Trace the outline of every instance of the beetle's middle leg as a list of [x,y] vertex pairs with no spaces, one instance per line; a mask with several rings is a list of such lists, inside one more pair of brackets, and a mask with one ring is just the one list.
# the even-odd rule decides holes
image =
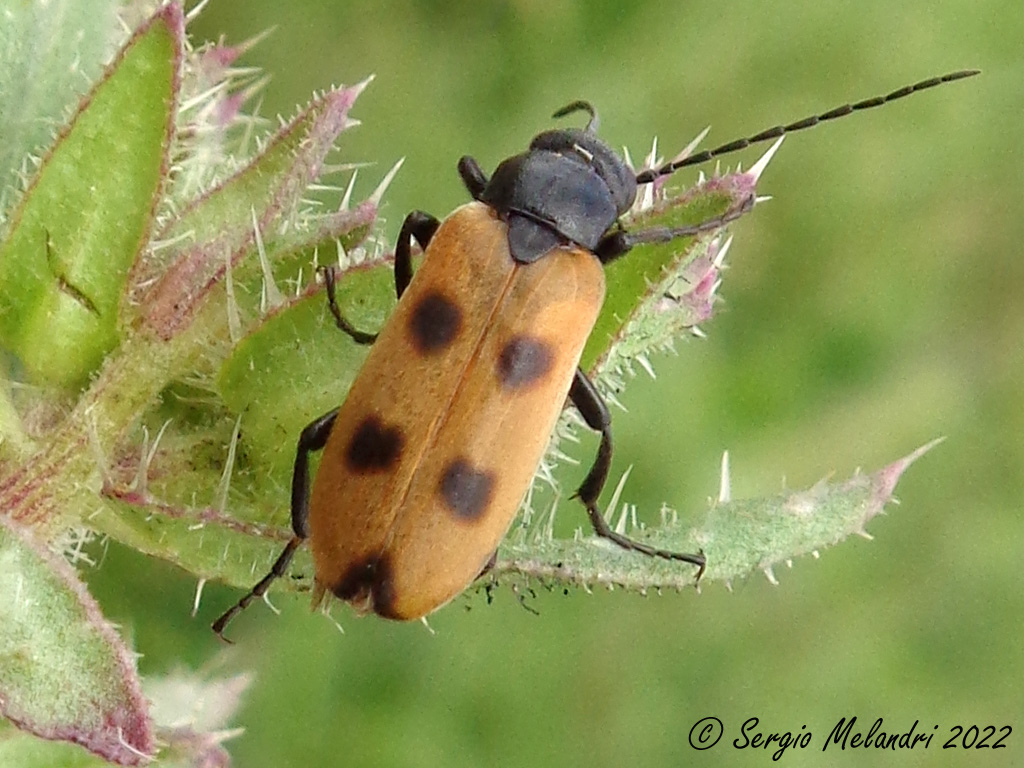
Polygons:
[[269,572],[245,595],[237,603],[214,622],[211,629],[225,641],[223,632],[229,622],[255,599],[262,597],[276,579],[285,575],[296,550],[309,535],[308,517],[309,513],[310,484],[308,466],[310,453],[324,448],[338,413],[337,407],[309,424],[302,432],[299,438],[291,488],[291,515],[293,535]]
[[680,560],[699,566],[698,581],[707,561],[702,554],[677,553],[656,548],[618,533],[611,529],[597,503],[608,476],[612,459],[612,445],[610,415],[606,404],[594,385],[581,369],[577,369],[569,394],[570,399],[590,428],[601,433],[601,440],[596,460],[576,493],[586,507],[590,521],[597,535],[608,539],[621,547],[648,555],[673,560]]

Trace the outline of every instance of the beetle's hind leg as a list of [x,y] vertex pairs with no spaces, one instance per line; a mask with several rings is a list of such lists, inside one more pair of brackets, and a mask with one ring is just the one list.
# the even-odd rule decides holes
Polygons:
[[612,445],[610,415],[607,406],[594,385],[581,370],[577,368],[569,395],[570,399],[590,428],[601,433],[601,439],[596,460],[576,493],[586,508],[591,523],[597,535],[608,539],[621,547],[651,556],[688,562],[699,567],[698,580],[703,573],[706,563],[705,557],[701,554],[678,553],[656,548],[618,533],[611,529],[597,503],[608,476],[612,459]]
[[363,345],[373,344],[378,335],[364,332],[357,329],[343,316],[337,303],[335,282],[336,278],[334,269],[327,267],[320,267],[325,284],[329,309],[334,318],[336,326],[358,344]]
[[213,631],[222,639],[229,642],[223,633],[228,623],[254,600],[263,596],[275,580],[285,575],[296,550],[309,535],[308,519],[310,491],[308,465],[309,453],[324,449],[338,412],[337,408],[317,419],[305,428],[299,438],[291,488],[291,513],[293,536],[273,565],[269,573],[265,576],[243,597],[212,624]]

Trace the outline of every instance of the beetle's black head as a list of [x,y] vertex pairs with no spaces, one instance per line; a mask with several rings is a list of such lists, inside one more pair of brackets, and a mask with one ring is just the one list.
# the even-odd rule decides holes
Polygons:
[[[535,137],[526,151],[502,162],[477,197],[492,207],[508,221],[510,248],[513,258],[522,263],[532,263],[556,245],[574,243],[592,251],[617,220],[633,204],[637,186],[634,173],[616,153],[592,131],[597,119],[589,105],[581,105],[594,117],[586,130],[572,129],[546,131]],[[566,109],[580,108],[580,102]]]

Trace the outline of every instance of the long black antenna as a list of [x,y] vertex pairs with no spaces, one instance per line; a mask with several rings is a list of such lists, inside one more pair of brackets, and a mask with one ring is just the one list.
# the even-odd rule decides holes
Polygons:
[[670,162],[657,168],[641,172],[636,178],[638,184],[649,183],[662,176],[668,175],[681,168],[706,162],[717,157],[744,149],[754,144],[777,138],[785,134],[810,128],[822,122],[839,118],[859,111],[877,107],[926,89],[979,74],[980,70],[972,69],[959,71],[921,81],[915,84],[903,87],[884,96],[880,96],[841,106],[818,115],[811,116],[783,126],[775,126],[747,138],[733,141],[710,150],[706,150],[677,161]]

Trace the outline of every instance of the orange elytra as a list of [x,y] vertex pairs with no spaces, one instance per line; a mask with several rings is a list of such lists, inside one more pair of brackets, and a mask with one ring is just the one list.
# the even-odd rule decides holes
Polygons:
[[[343,404],[310,424],[300,435],[292,482],[291,511],[294,535],[268,574],[212,626],[220,636],[229,620],[285,573],[296,548],[309,538],[315,566],[314,605],[328,592],[359,610],[398,620],[419,619],[449,602],[487,569],[526,492],[567,396],[588,426],[602,434],[598,456],[577,492],[596,534],[639,554],[689,562],[703,572],[705,556],[660,550],[610,530],[597,503],[613,457],[609,416],[604,400],[577,363],[605,297],[603,266],[642,243],[664,242],[717,229],[753,207],[752,198],[720,217],[689,227],[626,231],[617,223],[633,204],[637,187],[682,168],[860,110],[871,108],[937,85],[977,74],[971,69],[937,77],[764,132],[637,174],[595,134],[597,115],[588,102],[573,102],[554,116],[583,109],[591,118],[585,129],[548,130],[535,137],[526,151],[503,161],[489,179],[469,156],[459,160],[459,174],[473,199],[441,222],[424,212],[412,212],[403,223],[394,257],[398,306],[377,337],[355,330],[342,316],[334,299],[333,271],[324,271],[330,308],[340,329],[360,343],[375,343]],[[308,464],[310,452],[323,450],[319,472],[310,488]],[[423,261],[413,277],[412,239],[424,249]]]

